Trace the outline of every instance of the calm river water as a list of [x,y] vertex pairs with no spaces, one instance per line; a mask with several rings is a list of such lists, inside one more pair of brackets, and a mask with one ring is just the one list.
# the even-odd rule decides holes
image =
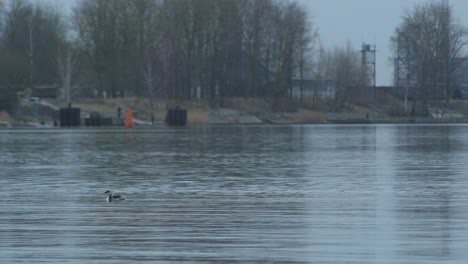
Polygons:
[[[155,129],[0,130],[0,263],[138,263],[380,263],[468,263],[468,125],[444,126],[383,125],[373,126],[312,126],[221,126],[180,129],[159,128]],[[129,200],[106,204],[104,192],[108,189],[126,195]]]

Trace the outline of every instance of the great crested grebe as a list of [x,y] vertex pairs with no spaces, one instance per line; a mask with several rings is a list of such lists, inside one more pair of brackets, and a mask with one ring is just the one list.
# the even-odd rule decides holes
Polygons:
[[103,194],[107,194],[106,201],[108,202],[117,201],[121,201],[126,200],[126,197],[122,195],[114,194],[109,190],[108,190]]

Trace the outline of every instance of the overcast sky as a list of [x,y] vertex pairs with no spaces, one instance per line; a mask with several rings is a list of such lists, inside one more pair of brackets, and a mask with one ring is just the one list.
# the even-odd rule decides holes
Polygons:
[[[377,85],[392,85],[393,79],[393,67],[390,63],[389,58],[391,56],[389,40],[395,29],[401,21],[401,16],[405,10],[410,9],[419,3],[427,2],[432,0],[295,0],[308,9],[312,22],[319,30],[322,42],[325,48],[332,48],[339,45],[344,45],[348,39],[358,51],[360,50],[362,43],[375,44],[377,48],[376,57],[377,62],[376,71]],[[450,5],[453,7],[455,16],[463,25],[468,26],[468,0],[449,0]],[[76,0],[35,0],[40,1],[51,2],[64,8],[70,10],[72,5],[76,4]]]
[[[332,48],[337,45],[344,45],[349,39],[356,49],[360,50],[362,43],[375,44],[377,49],[376,56],[377,63],[376,70],[377,85],[392,85],[393,81],[393,65],[390,64],[389,57],[391,56],[389,40],[395,29],[401,21],[401,16],[405,10],[411,9],[418,3],[428,2],[425,0],[296,0],[307,8],[311,17],[313,24],[318,27],[323,44],[327,48]],[[459,19],[462,24],[468,27],[468,0],[449,0],[450,5],[453,6],[455,17]]]

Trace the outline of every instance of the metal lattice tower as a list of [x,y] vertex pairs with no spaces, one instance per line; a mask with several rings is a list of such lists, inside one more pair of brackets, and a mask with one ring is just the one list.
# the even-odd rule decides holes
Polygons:
[[376,45],[372,45],[364,43],[363,43],[361,52],[362,54],[362,63],[363,75],[367,80],[368,85],[371,87],[375,87],[376,85]]
[[409,111],[408,101],[411,94],[414,96],[414,87],[416,83],[413,72],[415,68],[411,62],[411,56],[409,51],[405,48],[408,43],[408,36],[398,30],[397,34],[397,38],[396,42],[397,48],[396,58],[394,60],[394,85],[399,88],[403,88],[405,93],[401,95],[404,96],[405,111]]
[[406,37],[403,33],[399,32],[397,34],[397,55],[394,62],[395,69],[394,70],[394,85],[398,87],[406,87],[410,86],[410,74],[409,55],[407,50],[402,47],[406,41]]

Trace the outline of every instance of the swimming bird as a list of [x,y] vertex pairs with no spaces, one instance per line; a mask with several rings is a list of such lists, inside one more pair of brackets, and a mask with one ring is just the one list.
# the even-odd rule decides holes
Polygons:
[[115,194],[111,194],[113,193],[109,190],[108,190],[103,194],[107,194],[106,201],[108,202],[117,201],[121,201],[126,200],[126,197],[121,195]]

